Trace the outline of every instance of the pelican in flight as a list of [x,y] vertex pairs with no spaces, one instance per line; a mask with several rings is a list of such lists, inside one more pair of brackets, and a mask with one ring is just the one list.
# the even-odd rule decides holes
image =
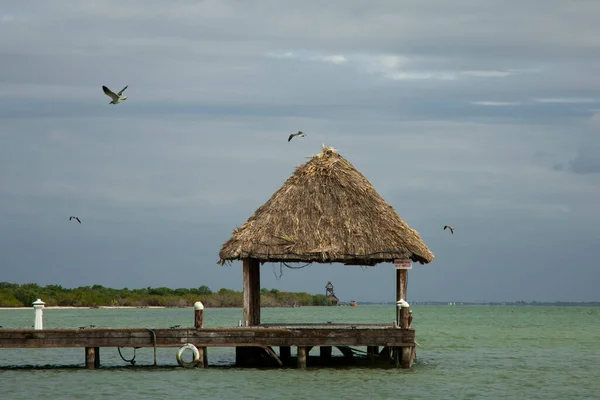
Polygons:
[[75,216],[70,216],[69,220],[70,222],[73,218],[74,219],[81,224],[81,222],[79,218]]
[[102,86],[102,88],[105,94],[111,98],[113,100],[108,104],[118,104],[127,99],[127,96],[123,96],[123,92],[127,89],[128,85],[116,94],[113,92],[108,88],[106,86]]
[[445,225],[443,229],[445,229],[443,230],[449,229],[452,234],[454,233],[454,228],[450,226],[446,225],[446,227]]
[[295,136],[304,137],[305,137],[305,134],[301,131],[296,132],[298,133],[290,134],[290,135],[288,139],[288,142],[292,140]]

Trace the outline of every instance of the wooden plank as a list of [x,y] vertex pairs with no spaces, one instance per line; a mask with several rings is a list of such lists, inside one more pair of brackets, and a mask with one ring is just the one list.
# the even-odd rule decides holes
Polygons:
[[156,347],[176,347],[188,342],[198,346],[206,347],[217,346],[221,347],[250,346],[328,346],[336,345],[373,346],[395,346],[414,345],[414,329],[389,329],[385,330],[355,329],[299,329],[243,329],[239,328],[217,329],[133,329],[108,329],[97,328],[86,330],[73,329],[49,330],[0,330],[0,348],[84,347],[153,347],[152,332],[156,333]]
[[[200,330],[188,331],[179,331],[169,330],[165,331],[155,330],[154,332],[158,341],[165,339],[169,340],[194,338],[210,340],[219,338],[242,339],[267,338],[304,338],[309,337],[313,338],[376,337],[414,337],[414,329],[376,330],[372,331],[366,330],[287,330],[256,332],[233,331],[209,332]],[[150,332],[118,332],[108,329],[103,331],[82,333],[61,331],[52,333],[38,334],[34,332],[28,333],[4,335],[0,332],[0,346],[9,341],[50,340],[69,340],[120,339],[141,339],[148,340],[152,337]]]
[[[290,329],[255,331],[231,330],[227,331],[213,332],[206,330],[154,330],[157,339],[162,338],[243,338],[250,339],[259,337],[263,338],[300,337],[328,338],[339,337],[373,337],[384,336],[395,337],[414,336],[414,328],[408,329],[372,330],[299,330]],[[35,339],[39,340],[50,339],[68,339],[75,340],[83,338],[88,339],[112,338],[116,339],[123,338],[135,338],[150,339],[152,336],[150,331],[120,331],[108,329],[92,332],[64,331],[46,332],[42,334],[33,331],[17,333],[6,333],[0,332],[0,346],[7,340],[23,341]]]

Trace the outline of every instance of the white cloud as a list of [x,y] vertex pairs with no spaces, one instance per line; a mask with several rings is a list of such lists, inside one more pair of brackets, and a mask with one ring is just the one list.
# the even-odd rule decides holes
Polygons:
[[591,98],[570,98],[564,97],[566,98],[537,98],[533,101],[540,103],[562,103],[567,104],[582,103],[586,103],[597,102],[598,100]]
[[475,105],[490,106],[515,106],[522,105],[522,103],[518,102],[513,102],[493,101],[475,101],[470,103]]
[[345,56],[339,55],[327,55],[329,56],[325,56],[315,57],[316,60],[333,63],[334,64],[340,64],[344,63],[348,61]]
[[513,74],[514,73],[509,71],[489,70],[473,70],[471,71],[461,71],[460,74],[468,76],[479,77],[505,77],[509,76]]
[[347,62],[347,58],[342,55],[338,54],[319,54],[318,52],[296,51],[288,51],[284,52],[268,52],[266,56],[278,59],[295,59],[306,62],[314,61],[321,62],[331,63],[336,64],[341,64]]
[[354,66],[357,70],[373,74],[377,74],[391,80],[453,80],[470,77],[483,78],[501,78],[515,74],[515,71],[490,70],[469,70],[434,68],[439,61],[419,58],[412,58],[404,55],[394,54],[370,54],[356,53],[347,57],[339,54],[327,55],[304,51],[287,51],[285,52],[269,52],[267,56],[278,59],[297,59],[303,61],[317,61],[338,64],[348,63]]

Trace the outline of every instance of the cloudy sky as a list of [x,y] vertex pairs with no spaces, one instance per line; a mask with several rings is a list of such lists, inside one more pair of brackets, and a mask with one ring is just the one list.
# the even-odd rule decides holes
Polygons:
[[[409,273],[409,300],[498,301],[599,301],[600,271],[595,251],[600,241],[600,111],[600,2],[581,0],[510,0],[404,1],[315,0],[95,1],[43,1],[33,5],[17,0],[5,0],[0,15],[0,281],[76,286],[99,284],[111,287],[199,287],[242,289],[241,263],[218,267],[218,251],[236,226],[241,225],[310,156],[319,152],[323,143],[332,146],[357,167],[410,226],[417,230],[436,257],[430,265],[416,265]],[[329,279],[341,300],[394,301],[394,268],[386,263],[370,268],[315,264],[300,270],[285,269],[278,280],[270,263],[262,267],[262,287],[321,293]],[[102,84],[116,91],[129,84],[127,101],[114,107],[102,92]],[[288,143],[287,135],[300,129],[308,136]],[[80,216],[82,225],[67,221],[70,214]],[[455,228],[454,236],[441,229],[447,223]]]

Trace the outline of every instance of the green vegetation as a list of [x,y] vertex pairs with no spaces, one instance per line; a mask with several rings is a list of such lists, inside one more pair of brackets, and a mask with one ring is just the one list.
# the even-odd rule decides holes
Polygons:
[[[191,307],[196,301],[200,301],[207,307],[243,307],[243,293],[224,288],[216,292],[212,292],[208,285],[190,289],[184,288],[171,289],[166,287],[135,289],[118,289],[106,288],[100,285],[87,286],[70,289],[57,285],[40,286],[34,283],[29,283],[21,285],[7,282],[0,282],[0,307],[28,307],[38,298],[42,299],[48,306],[73,306],[88,307],[111,306],[131,306],[142,307],[153,306],[176,307]],[[283,307],[296,305],[305,306],[321,306],[332,305],[323,294],[312,295],[304,292],[283,292],[276,289],[263,289],[261,291],[261,305],[267,307]]]

